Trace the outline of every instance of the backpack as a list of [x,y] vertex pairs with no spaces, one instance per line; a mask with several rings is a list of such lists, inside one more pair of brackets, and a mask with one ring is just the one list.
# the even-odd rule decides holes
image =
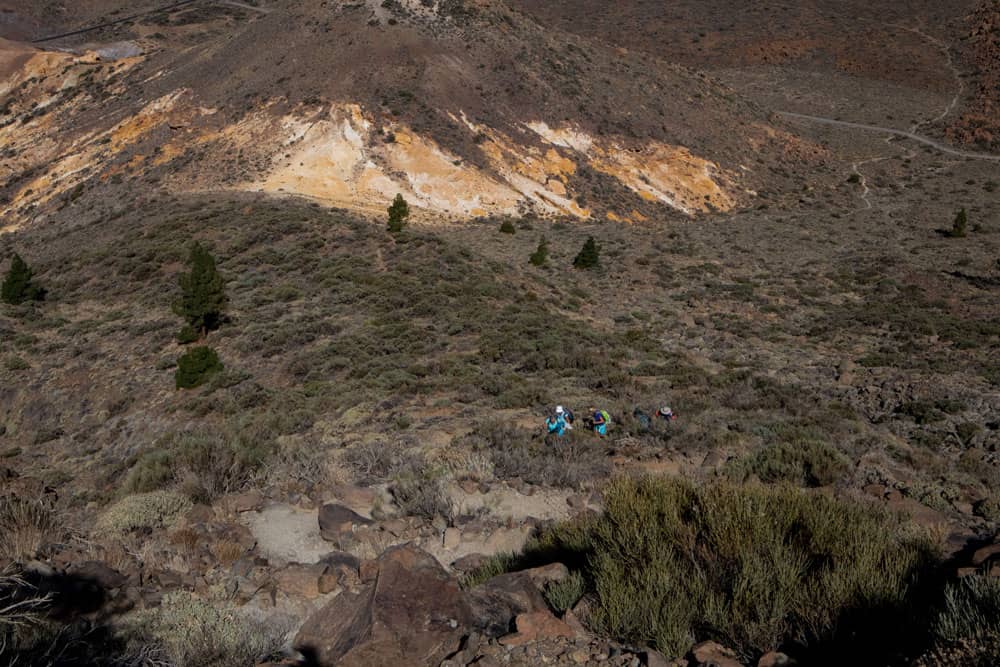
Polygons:
[[605,410],[601,410],[600,413],[604,420],[605,424],[610,425],[612,420],[610,414]]
[[565,421],[569,424],[573,424],[575,420],[575,416],[571,410],[565,408],[564,417]]

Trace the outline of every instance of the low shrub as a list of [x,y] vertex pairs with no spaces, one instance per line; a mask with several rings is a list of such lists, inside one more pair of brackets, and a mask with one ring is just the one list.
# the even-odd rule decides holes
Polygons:
[[788,482],[801,486],[816,487],[832,484],[842,477],[848,469],[851,460],[827,443],[814,440],[780,442],[766,446],[747,457],[739,459],[727,467],[728,474],[738,481],[746,481],[753,477],[765,482]]
[[235,667],[239,665],[253,665],[279,656],[292,629],[291,620],[275,615],[266,615],[246,609],[238,609],[224,602],[202,600],[188,593],[179,592],[166,595],[160,607],[142,611],[127,618],[123,631],[130,644],[148,651],[155,646],[164,660],[159,664],[169,664],[178,667]]
[[481,565],[461,579],[462,586],[467,589],[475,587],[496,576],[518,569],[521,557],[517,554],[506,552],[500,552],[490,557]]
[[612,469],[603,446],[587,434],[572,431],[565,437],[553,440],[551,445],[533,438],[529,432],[501,422],[488,422],[480,426],[456,444],[456,448],[468,448],[475,452],[487,453],[492,459],[494,476],[499,479],[519,478],[533,484],[570,488],[577,488],[592,480],[606,477]]
[[445,490],[442,476],[426,468],[409,468],[399,474],[391,487],[393,498],[400,509],[404,514],[431,520],[438,516],[450,520],[454,513],[454,507]]
[[551,609],[561,615],[576,605],[586,592],[586,585],[583,575],[577,571],[572,571],[565,580],[549,582],[544,589],[544,596]]
[[140,529],[164,527],[170,526],[192,507],[192,503],[189,499],[177,493],[165,491],[153,491],[153,492],[128,495],[107,509],[98,519],[95,526],[95,532],[123,535]]
[[55,515],[50,505],[44,500],[20,498],[13,496],[2,496],[0,500],[0,561],[23,561],[35,558],[43,548],[55,538],[59,528]]
[[520,567],[558,561],[581,570],[594,603],[591,619],[597,630],[624,641],[651,645],[669,655],[684,655],[695,641],[712,638],[736,649],[745,660],[788,644],[829,649],[834,641],[850,638],[851,651],[864,644],[873,665],[900,648],[884,638],[918,633],[918,580],[939,561],[931,539],[876,508],[784,486],[720,484],[702,487],[681,479],[619,478],[605,490],[605,513],[600,517],[579,519],[550,528],[530,543],[513,564]]
[[344,461],[350,469],[354,472],[356,479],[359,483],[368,485],[383,482],[391,478],[403,467],[406,456],[401,445],[395,442],[376,441],[361,443],[351,447],[344,452]]
[[174,480],[176,472],[171,452],[158,450],[156,451],[148,452],[141,457],[129,472],[123,485],[124,492],[128,494],[144,493],[163,488]]
[[175,384],[178,389],[188,389],[197,387],[203,384],[216,373],[222,371],[224,367],[216,352],[211,348],[203,346],[193,348],[177,359],[177,369],[175,373]]
[[966,640],[1000,639],[1000,580],[992,577],[976,576],[968,576],[948,585],[945,590],[944,607],[938,616],[934,625],[935,636],[942,642],[957,643]]

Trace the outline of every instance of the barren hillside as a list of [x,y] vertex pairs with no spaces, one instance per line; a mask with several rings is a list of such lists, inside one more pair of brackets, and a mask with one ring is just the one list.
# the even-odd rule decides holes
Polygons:
[[384,667],[836,665],[950,667],[1000,664],[1000,366],[1000,159],[995,140],[996,12],[990,2],[811,2],[788,4],[564,0],[0,0],[0,667]]

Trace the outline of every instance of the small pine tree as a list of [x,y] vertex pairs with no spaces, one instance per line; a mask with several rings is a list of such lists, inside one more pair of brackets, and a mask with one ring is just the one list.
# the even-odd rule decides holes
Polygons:
[[543,237],[542,237],[536,250],[530,257],[529,261],[536,266],[542,266],[546,263],[548,255],[548,247],[547,240]]
[[953,227],[949,235],[954,238],[961,238],[967,236],[967,228],[968,222],[966,209],[962,208],[958,213],[953,223]]
[[405,225],[410,212],[408,204],[401,194],[397,194],[392,204],[388,209],[388,231],[394,234],[400,233]]
[[216,352],[211,347],[193,347],[177,359],[177,368],[175,372],[175,384],[177,389],[198,387],[206,382],[214,374],[221,371],[224,367]]
[[16,252],[12,258],[10,266],[0,289],[0,297],[6,303],[13,305],[18,305],[28,301],[39,301],[44,299],[45,291],[32,283],[33,271]]
[[592,236],[587,239],[579,253],[575,258],[573,264],[575,268],[582,269],[593,269],[599,267],[599,255],[600,247]]
[[512,221],[506,218],[502,223],[499,232],[507,234],[516,234],[516,229]]
[[175,312],[185,318],[192,329],[204,337],[208,331],[216,329],[221,324],[223,311],[227,303],[224,282],[216,267],[215,261],[211,254],[197,242],[191,249],[189,260],[190,272],[180,275],[179,282],[182,293],[180,298],[175,304]]

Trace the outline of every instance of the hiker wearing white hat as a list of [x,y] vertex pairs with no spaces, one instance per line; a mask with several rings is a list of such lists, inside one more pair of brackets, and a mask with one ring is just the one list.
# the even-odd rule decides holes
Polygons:
[[563,436],[567,430],[572,430],[572,422],[574,419],[572,412],[565,409],[562,405],[558,405],[555,410],[546,420],[545,424],[548,433],[558,436]]

